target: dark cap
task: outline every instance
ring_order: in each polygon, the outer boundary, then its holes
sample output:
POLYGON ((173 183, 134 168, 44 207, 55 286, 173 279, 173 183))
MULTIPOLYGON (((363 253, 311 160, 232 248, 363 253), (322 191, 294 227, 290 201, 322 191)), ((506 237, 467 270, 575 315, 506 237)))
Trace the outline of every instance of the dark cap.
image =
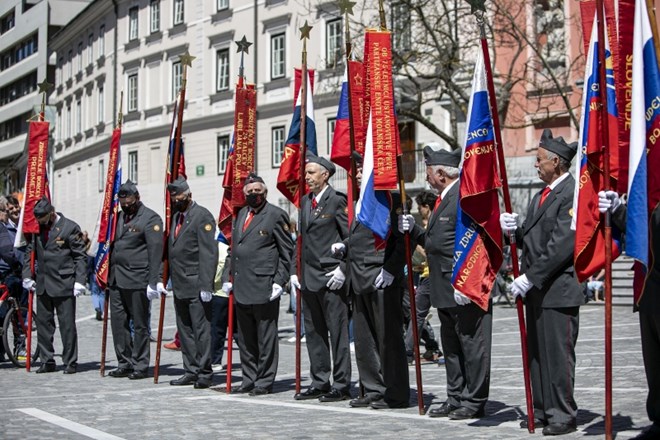
POLYGON ((189 186, 185 178, 179 176, 176 180, 171 183, 167 184, 167 189, 170 195, 177 195, 189 190, 189 186))
POLYGON ((44 217, 54 211, 54 209, 49 200, 44 196, 35 204, 33 210, 34 216, 38 218, 44 217))
POLYGON ((364 160, 362 155, 360 153, 355 150, 351 153, 351 158, 355 161, 357 165, 362 165, 364 160))
POLYGON ((462 157, 462 151, 460 148, 452 151, 448 151, 443 149, 439 150, 435 150, 430 146, 428 145, 423 148, 424 158, 427 166, 432 165, 441 165, 458 168, 462 157))
POLYGON ((134 195, 139 195, 139 193, 136 184, 130 180, 128 180, 120 186, 118 193, 118 197, 122 198, 134 195))
POLYGON ((253 172, 249 174, 245 180, 244 186, 253 183, 257 182, 260 183, 265 184, 264 180, 259 176, 255 173, 253 172))
POLYGON ((318 164, 327 170, 329 174, 329 177, 331 177, 335 174, 336 170, 335 165, 328 160, 320 156, 315 155, 308 151, 306 158, 306 163, 314 163, 318 164))
POLYGON ((577 141, 569 144, 561 137, 554 138, 550 129, 545 129, 542 134, 539 144, 539 146, 560 156, 570 162, 577 153, 577 141))

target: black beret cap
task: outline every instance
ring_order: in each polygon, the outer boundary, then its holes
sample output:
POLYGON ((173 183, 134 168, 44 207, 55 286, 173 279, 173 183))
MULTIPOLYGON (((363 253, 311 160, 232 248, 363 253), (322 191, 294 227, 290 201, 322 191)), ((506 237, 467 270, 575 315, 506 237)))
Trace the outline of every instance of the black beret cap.
POLYGON ((133 195, 138 195, 139 193, 136 184, 130 180, 128 180, 120 186, 118 193, 118 197, 122 198, 127 197, 133 195))
POLYGON ((351 153, 351 157, 358 165, 362 165, 363 161, 364 160, 362 155, 358 152, 355 150, 351 153))
POLYGON ((176 180, 166 186, 168 191, 172 195, 177 195, 189 190, 189 186, 187 183, 186 179, 181 176, 179 176, 176 180))
POLYGON ((54 209, 49 200, 44 196, 34 205, 33 212, 35 217, 40 218, 45 216, 51 213, 54 209))
POLYGON ((552 152, 569 161, 571 161, 577 152, 577 141, 569 144, 561 137, 554 138, 550 129, 545 129, 542 134, 540 141, 540 147, 552 152))
POLYGON ((265 184, 264 180, 259 176, 253 172, 249 174, 245 180, 244 186, 249 184, 252 183, 258 182, 264 184, 265 184))
POLYGON ((314 163, 318 164, 324 168, 329 172, 329 177, 331 177, 335 174, 336 170, 335 165, 328 160, 320 156, 315 155, 309 151, 306 157, 306 163, 314 163))
POLYGON ((435 150, 427 145, 423 150, 426 165, 442 165, 451 167, 458 168, 461 160, 462 154, 462 149, 457 149, 452 151, 442 150, 435 150))

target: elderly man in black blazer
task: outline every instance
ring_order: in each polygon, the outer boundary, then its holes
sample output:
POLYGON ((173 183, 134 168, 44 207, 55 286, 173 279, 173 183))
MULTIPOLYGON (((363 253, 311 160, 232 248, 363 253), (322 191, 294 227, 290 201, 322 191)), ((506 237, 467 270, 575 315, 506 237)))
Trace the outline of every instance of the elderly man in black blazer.
POLYGON ((110 254, 109 286, 112 334, 119 367, 108 374, 112 377, 127 377, 132 380, 146 378, 150 359, 149 328, 150 300, 159 297, 158 288, 163 289, 160 284, 163 243, 162 221, 159 216, 141 202, 137 186, 129 180, 120 186, 118 196, 122 212, 119 213, 115 237, 110 254), (133 321, 133 336, 130 330, 129 321, 133 321))
POLYGON ((211 301, 214 288, 214 280, 218 258, 218 248, 215 236, 215 221, 213 215, 205 208, 194 202, 187 181, 181 177, 167 185, 175 212, 168 240, 169 267, 173 291, 177 325, 183 358, 184 375, 178 379, 170 381, 170 385, 192 385, 196 388, 208 388, 212 382, 211 315, 211 301))
MULTIPOLYGON (((575 352, 579 322, 579 308, 584 302, 584 296, 573 267, 575 233, 571 228, 575 181, 569 172, 571 161, 576 153, 577 143, 567 144, 562 137, 554 138, 550 130, 546 129, 542 134, 535 163, 539 178, 547 185, 533 197, 521 228, 517 228, 516 213, 501 213, 500 220, 503 231, 511 233, 515 231, 516 241, 521 247, 521 275, 512 283, 512 292, 525 298, 526 307, 529 359, 535 419, 538 426, 544 425, 543 435, 562 435, 576 430, 577 405, 574 398, 575 352)), ((526 429, 527 424, 524 420, 520 425, 526 429)))
POLYGON ((233 279, 233 290, 236 301, 236 317, 239 330, 239 345, 243 380, 240 390, 254 396, 270 393, 276 376, 278 364, 278 323, 280 296, 284 285, 289 278, 291 258, 293 251, 293 244, 289 229, 289 218, 285 211, 267 202, 267 188, 262 178, 251 173, 247 178, 243 189, 246 196, 247 206, 240 210, 234 223, 232 235, 232 247, 230 253, 230 268, 233 279))
POLYGON ((54 316, 56 311, 63 345, 62 360, 65 365, 64 374, 75 374, 77 367, 77 331, 75 321, 76 298, 86 290, 84 286, 87 270, 87 259, 81 231, 79 226, 56 211, 45 196, 34 205, 33 212, 39 225, 39 234, 34 236, 28 245, 23 266, 23 287, 29 290, 36 289, 37 299, 37 321, 39 353, 41 365, 37 373, 55 372, 53 339, 55 328, 54 316), (30 259, 31 251, 35 250, 36 283, 32 278, 30 259))
MULTIPOLYGON (((454 262, 454 247, 459 191, 459 167, 462 149, 453 151, 435 150, 426 145, 424 152, 427 169, 427 182, 439 195, 425 231, 416 225, 411 234, 426 250, 429 265, 432 305, 437 307, 441 325, 441 339, 444 352, 447 383, 447 400, 439 407, 429 411, 429 417, 446 417, 457 420, 483 417, 489 393, 492 329, 492 307, 486 312, 453 287, 451 281, 454 262)), ((400 230, 410 230, 415 218, 409 215, 398 218, 400 230)))
POLYGON ((318 399, 322 402, 332 402, 350 398, 351 366, 348 326, 348 304, 347 293, 344 287, 346 267, 345 263, 331 255, 331 245, 348 237, 347 197, 330 186, 327 181, 335 172, 335 166, 325 158, 309 154, 305 168, 305 180, 311 192, 301 199, 302 223, 301 230, 303 246, 302 255, 302 279, 298 280, 296 273, 296 258, 292 266, 291 285, 302 290, 306 343, 310 361, 311 386, 305 391, 294 396, 295 400, 318 399), (330 382, 331 373, 333 378, 332 388, 330 382))

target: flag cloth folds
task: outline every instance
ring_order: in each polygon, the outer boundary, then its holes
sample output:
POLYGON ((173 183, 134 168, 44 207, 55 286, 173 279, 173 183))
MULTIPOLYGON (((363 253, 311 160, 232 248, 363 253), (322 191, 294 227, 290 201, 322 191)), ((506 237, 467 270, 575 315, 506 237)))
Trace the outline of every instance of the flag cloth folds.
POLYGON ((121 185, 122 174, 120 141, 121 137, 121 127, 113 129, 110 147, 108 168, 105 186, 103 202, 100 215, 100 222, 98 240, 99 245, 95 259, 95 274, 96 280, 101 289, 106 289, 108 283, 110 250, 114 241, 119 210, 118 192, 121 185))
MULTIPOLYGON (((605 266, 605 246, 604 227, 598 207, 598 192, 606 187, 606 177, 603 172, 605 156, 603 146, 607 140, 610 147, 608 154, 614 174, 616 167, 618 148, 616 93, 614 85, 614 74, 612 57, 607 38, 605 42, 607 97, 607 120, 603 121, 603 113, 601 107, 602 96, 599 90, 598 45, 597 21, 594 19, 585 71, 585 81, 577 158, 575 165, 576 184, 573 205, 572 227, 575 231, 574 258, 574 265, 577 277, 581 283, 605 266), (603 139, 602 132, 603 123, 608 125, 609 139, 603 139)), ((612 261, 620 254, 619 232, 613 227, 612 261)), ((609 187, 616 188, 616 179, 610 178, 609 187)))
POLYGON ((647 270, 650 263, 649 240, 649 225, 650 213, 657 207, 660 200, 660 177, 657 172, 660 168, 660 151, 656 144, 658 137, 654 133, 660 132, 660 107, 657 103, 660 92, 660 75, 646 3, 644 0, 637 0, 635 8, 633 44, 632 95, 628 188, 628 205, 626 225, 626 253, 635 259, 634 303, 639 305, 647 270))
POLYGON ((165 198, 165 212, 164 233, 165 237, 169 237, 171 219, 172 217, 170 196, 167 190, 167 185, 175 180, 179 175, 187 179, 184 152, 184 146, 179 127, 179 112, 183 113, 183 106, 176 100, 173 111, 173 118, 170 133, 168 152, 166 163, 165 198), (177 152, 177 137, 181 138, 180 139, 177 152))
POLYGON ((461 292, 484 310, 488 310, 491 291, 503 260, 502 247, 502 232, 499 220, 499 211, 498 189, 501 185, 497 170, 497 155, 494 139, 494 129, 490 112, 483 56, 480 52, 476 63, 472 86, 472 94, 468 108, 466 141, 463 156, 463 162, 459 180, 459 197, 454 248, 454 264, 452 276, 452 283, 455 289, 461 292))
MULTIPOLYGON (((286 142, 285 141, 284 151, 277 180, 277 188, 284 196, 296 206, 299 207, 299 196, 298 194, 300 177, 301 123, 301 95, 300 91, 302 82, 302 71, 299 69, 295 69, 294 98, 295 105, 291 124, 286 142)), ((313 84, 314 70, 308 68, 308 75, 306 89, 306 119, 305 124, 306 136, 306 150, 316 155, 317 151, 316 131, 314 119, 313 94, 313 84)))

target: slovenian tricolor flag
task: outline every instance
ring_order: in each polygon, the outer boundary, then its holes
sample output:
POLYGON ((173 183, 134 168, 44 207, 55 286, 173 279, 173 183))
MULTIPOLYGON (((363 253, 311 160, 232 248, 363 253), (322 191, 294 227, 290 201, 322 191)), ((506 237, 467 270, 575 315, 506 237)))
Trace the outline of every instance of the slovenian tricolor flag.
POLYGON ((636 260, 634 289, 635 293, 635 304, 639 305, 644 281, 649 262, 649 217, 660 201, 660 176, 657 170, 660 169, 660 151, 651 138, 652 134, 660 130, 660 109, 656 102, 660 93, 660 77, 646 3, 644 0, 637 0, 635 9, 633 45, 632 94, 628 188, 628 204, 626 230, 626 253, 636 260))
POLYGON ((459 197, 454 248, 454 264, 452 276, 452 283, 455 289, 461 292, 484 310, 488 310, 490 294, 503 259, 502 250, 502 232, 499 219, 498 189, 501 185, 497 170, 497 153, 494 140, 494 129, 490 112, 483 56, 480 51, 475 68, 472 86, 472 94, 469 104, 467 120, 468 122, 463 160, 459 181, 459 197))

